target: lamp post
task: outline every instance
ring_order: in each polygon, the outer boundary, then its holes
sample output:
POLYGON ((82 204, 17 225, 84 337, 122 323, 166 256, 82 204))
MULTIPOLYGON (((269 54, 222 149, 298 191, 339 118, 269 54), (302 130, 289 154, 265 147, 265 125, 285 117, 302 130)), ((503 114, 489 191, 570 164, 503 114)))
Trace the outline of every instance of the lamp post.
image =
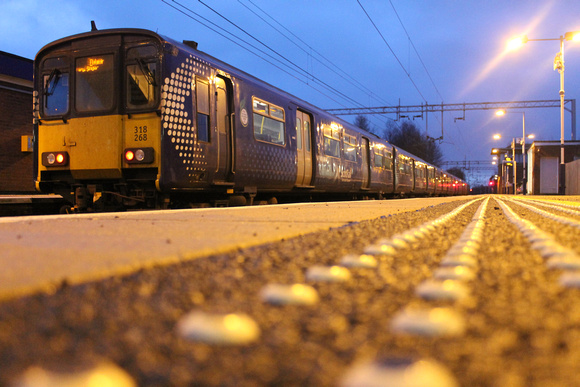
MULTIPOLYGON (((517 188, 517 173, 516 150, 516 144, 519 142, 522 146, 522 185, 522 192, 525 196, 526 192, 526 185, 527 181, 526 174, 526 166, 525 143, 525 139, 531 139, 535 138, 535 134, 528 134, 526 137, 525 130, 525 116, 524 114, 523 138, 512 138, 511 147, 504 150, 508 150, 511 148, 512 154, 513 176, 513 183, 514 195, 516 194, 517 188)), ((492 148, 491 154, 495 157, 495 155, 499 154, 502 149, 492 148)), ((497 140, 501 139, 501 134, 494 134, 492 139, 497 140)), ((505 111, 498 111, 495 115, 501 115, 505 114, 505 111)))
POLYGON ((544 39, 528 39, 525 35, 512 40, 508 42, 508 49, 513 50, 530 41, 560 41, 560 50, 554 60, 554 70, 558 70, 560 74, 560 88, 559 92, 560 98, 560 139, 561 147, 559 175, 559 194, 564 195, 565 193, 565 181, 564 140, 564 97, 565 93, 564 88, 564 41, 580 40, 580 31, 575 31, 571 32, 567 32, 558 38, 544 39))
MULTIPOLYGON (((522 170, 523 176, 522 183, 523 181, 522 192, 525 195, 527 192, 527 182, 526 165, 525 144, 526 137, 525 116, 525 112, 508 112, 511 113, 522 113, 522 143, 521 141, 522 149, 522 170)), ((498 110, 495 114, 500 117, 508 113, 506 110, 498 110)), ((515 144, 511 144, 514 150, 514 183, 515 181, 515 144)), ((514 193, 515 195, 515 188, 514 193)))

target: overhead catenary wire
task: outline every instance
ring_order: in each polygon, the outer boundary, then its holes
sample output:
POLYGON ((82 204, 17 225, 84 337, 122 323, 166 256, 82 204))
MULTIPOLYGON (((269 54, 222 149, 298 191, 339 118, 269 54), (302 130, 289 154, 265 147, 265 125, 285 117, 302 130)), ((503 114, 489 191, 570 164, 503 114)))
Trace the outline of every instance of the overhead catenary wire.
POLYGON ((415 46, 409 34, 397 12, 392 2, 392 0, 389 0, 390 3, 392 8, 404 31, 411 45, 423 67, 433 86, 436 92, 439 96, 440 98, 443 103, 444 99, 437 87, 418 51, 415 46))
POLYGON ((389 44, 384 36, 363 5, 359 0, 357 2, 373 26, 398 63, 403 70, 424 102, 428 102, 424 96, 419 88, 413 79, 410 74, 405 68, 405 67, 389 44))
POLYGON ((177 5, 170 4, 167 0, 160 0, 164 3, 168 5, 222 36, 253 54, 257 56, 300 81, 308 85, 336 103, 341 103, 327 94, 322 92, 297 76, 288 71, 297 72, 300 76, 309 78, 318 85, 349 102, 358 106, 365 106, 338 90, 302 68, 267 45, 234 23, 202 1, 197 0, 203 5, 251 38, 258 42, 268 50, 275 54, 275 56, 234 34, 199 14, 176 0, 171 1, 177 5), (234 37, 272 60, 278 62, 290 71, 283 69, 279 66, 274 64, 269 60, 260 55, 230 38, 224 35, 224 33, 234 37), (213 27, 208 26, 206 23, 210 23, 213 27), (197 19, 198 18, 202 19, 205 23, 197 19), (217 30, 223 31, 223 33, 218 31, 217 30))
POLYGON ((290 67, 284 63, 250 43, 238 37, 207 19, 191 10, 175 0, 161 0, 162 2, 191 19, 195 21, 231 42, 241 48, 255 55, 266 62, 283 72, 301 82, 308 85, 321 94, 340 105, 344 105, 323 91, 309 84, 298 76, 283 68, 272 61, 278 62, 285 67, 290 67), (249 46, 272 59, 270 60, 249 49, 248 46, 249 46), (246 46, 226 35, 227 33, 246 44, 246 46), (178 5, 170 4, 170 1, 178 5), (208 23, 215 27, 212 27, 206 23, 208 23))
MULTIPOLYGON (((324 55, 310 45, 257 5, 251 0, 246 0, 251 4, 269 19, 280 27, 278 28, 240 0, 238 2, 266 24, 281 35, 311 58, 315 60, 323 66, 362 92, 369 95, 369 97, 376 96, 376 100, 388 105, 388 102, 378 97, 375 93, 338 66, 324 55), (320 59, 310 53, 314 52, 320 59), (280 28, 288 32, 286 33, 281 31, 280 28), (311 52, 310 52, 303 47, 307 47, 311 52), (303 44, 302 45, 298 44, 297 41, 303 44), (289 33, 293 38, 289 37, 289 33)), ((382 123, 384 125, 388 122, 378 117, 375 118, 382 123)), ((385 118, 392 120, 389 116, 385 118)))
MULTIPOLYGON (((244 4, 242 0, 238 0, 238 2, 276 31, 287 39, 291 43, 325 67, 343 79, 363 92, 370 95, 376 95, 374 92, 339 67, 332 61, 298 36, 289 29, 283 25, 251 0, 246 0, 275 23, 283 29, 295 39, 290 38, 286 33, 277 28, 245 4, 244 4), (318 59, 309 52, 301 45, 296 42, 297 40, 321 58, 322 60, 318 59)), ((392 105, 385 100, 378 98, 374 98, 378 101, 382 102, 387 105, 392 105)))
POLYGON ((296 64, 285 56, 280 53, 264 43, 263 41, 257 38, 245 30, 213 8, 201 0, 197 1, 224 20, 239 30, 252 39, 256 41, 269 50, 290 64, 294 67, 300 72, 311 78, 314 81, 332 91, 336 94, 339 95, 345 99, 360 106, 364 106, 365 105, 353 99, 322 80, 300 66, 296 64))

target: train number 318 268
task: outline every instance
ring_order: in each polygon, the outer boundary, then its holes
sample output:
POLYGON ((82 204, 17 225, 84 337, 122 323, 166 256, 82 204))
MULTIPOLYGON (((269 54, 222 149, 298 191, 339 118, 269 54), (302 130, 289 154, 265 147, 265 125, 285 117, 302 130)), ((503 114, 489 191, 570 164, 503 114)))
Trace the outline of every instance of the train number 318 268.
POLYGON ((134 129, 134 141, 138 142, 139 141, 147 141, 147 126, 135 126, 134 129))

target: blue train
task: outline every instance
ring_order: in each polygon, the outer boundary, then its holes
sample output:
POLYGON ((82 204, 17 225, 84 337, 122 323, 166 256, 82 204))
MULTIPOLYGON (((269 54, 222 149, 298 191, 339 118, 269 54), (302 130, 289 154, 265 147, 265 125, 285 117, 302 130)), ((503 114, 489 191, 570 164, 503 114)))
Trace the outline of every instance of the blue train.
POLYGON ((465 182, 376 137, 320 109, 198 50, 194 42, 177 42, 150 31, 137 29, 113 29, 85 33, 61 39, 43 47, 36 56, 34 67, 34 178, 38 192, 61 194, 70 201, 70 210, 77 211, 129 208, 162 208, 187 206, 193 203, 245 204, 294 200, 380 198, 396 195, 466 195, 469 189, 465 182))

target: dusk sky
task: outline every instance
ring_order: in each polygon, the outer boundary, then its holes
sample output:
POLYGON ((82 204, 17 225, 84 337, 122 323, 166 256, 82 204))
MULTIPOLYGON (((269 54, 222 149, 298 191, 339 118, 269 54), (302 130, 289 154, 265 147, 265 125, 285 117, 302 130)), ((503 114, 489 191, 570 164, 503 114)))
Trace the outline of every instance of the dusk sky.
MULTIPOLYGON (((566 32, 580 30, 580 0, 479 1, 425 0, 269 0, 101 0, 92 2, 73 0, 0 0, 0 50, 32 59, 44 45, 56 39, 90 30, 90 22, 94 19, 99 29, 132 27, 149 29, 176 40, 193 40, 199 42, 199 49, 324 109, 352 107, 512 101, 559 100, 559 73, 553 70, 553 60, 559 49, 559 41, 531 41, 517 51, 505 52, 506 40, 525 33, 529 39, 557 39, 566 32)), ((464 120, 455 120, 462 112, 446 112, 443 118, 444 136, 441 148, 447 161, 491 161, 490 148, 504 145, 522 134, 521 110, 517 113, 498 118, 490 111, 468 111, 464 120), (505 138, 499 142, 491 138, 494 133, 502 133, 505 138)), ((535 134, 537 140, 560 140, 560 114, 558 108, 526 109, 526 132, 535 134)), ((565 83, 566 99, 580 98, 580 42, 565 42, 565 83)), ((441 136, 441 113, 429 114, 427 128, 425 119, 415 119, 415 124, 433 138, 441 136)), ((396 115, 369 116, 375 132, 380 133, 396 115)), ((468 171, 469 183, 484 183, 494 172, 489 171, 468 171)), ((566 140, 571 137, 571 119, 568 111, 565 120, 566 140)), ((341 116, 352 123, 355 116, 341 116)))

